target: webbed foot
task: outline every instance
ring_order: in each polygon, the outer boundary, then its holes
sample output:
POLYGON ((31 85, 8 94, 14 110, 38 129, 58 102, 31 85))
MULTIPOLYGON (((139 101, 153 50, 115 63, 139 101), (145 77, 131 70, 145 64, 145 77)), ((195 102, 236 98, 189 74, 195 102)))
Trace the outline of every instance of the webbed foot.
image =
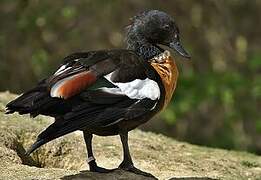
POLYGON ((149 173, 143 171, 137 168, 132 164, 121 163, 119 167, 119 169, 121 169, 127 171, 132 172, 136 174, 141 175, 148 177, 151 177, 156 179, 156 177, 149 173))
POLYGON ((109 169, 103 168, 98 166, 95 161, 91 161, 90 163, 89 161, 89 168, 91 172, 107 173, 111 172, 116 169, 109 169))

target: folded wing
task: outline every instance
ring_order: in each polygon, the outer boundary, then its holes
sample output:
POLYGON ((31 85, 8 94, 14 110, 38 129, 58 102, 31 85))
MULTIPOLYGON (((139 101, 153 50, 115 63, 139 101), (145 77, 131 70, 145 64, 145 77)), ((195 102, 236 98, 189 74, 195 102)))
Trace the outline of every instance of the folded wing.
POLYGON ((112 50, 110 51, 97 51, 85 53, 77 53, 67 57, 55 73, 40 84, 41 88, 37 87, 25 93, 7 105, 7 110, 11 113, 16 111, 22 114, 29 113, 33 116, 40 114, 47 115, 55 117, 55 122, 39 135, 37 140, 28 152, 30 153, 42 145, 54 139, 74 131, 89 128, 104 128, 116 125, 122 121, 130 121, 153 111, 159 102, 160 98, 160 88, 157 80, 158 76, 150 64, 139 58, 134 52, 127 50, 112 50))

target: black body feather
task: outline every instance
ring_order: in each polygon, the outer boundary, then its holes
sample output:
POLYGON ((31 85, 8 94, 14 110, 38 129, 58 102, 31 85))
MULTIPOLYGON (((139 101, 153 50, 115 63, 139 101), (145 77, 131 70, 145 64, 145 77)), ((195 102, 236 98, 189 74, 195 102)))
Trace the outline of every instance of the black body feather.
MULTIPOLYGON (((119 133, 119 125, 136 119, 152 112, 152 108, 160 104, 158 100, 142 99, 131 99, 125 95, 119 94, 115 94, 100 90, 99 88, 113 88, 117 87, 102 76, 112 72, 111 81, 123 83, 132 81, 136 79, 144 79, 149 78, 159 83, 160 79, 154 69, 150 66, 148 62, 137 56, 135 52, 128 50, 111 50, 109 51, 95 51, 84 53, 75 53, 65 58, 63 64, 70 68, 59 74, 55 74, 49 78, 42 81, 33 89, 25 93, 7 105, 7 113, 19 112, 21 114, 29 114, 34 117, 40 114, 55 117, 55 121, 38 136, 37 140, 27 152, 29 154, 42 145, 54 139, 77 130, 82 130, 87 129, 94 134, 105 135, 114 135, 119 133), (90 86, 80 93, 68 99, 63 99, 50 96, 50 88, 58 81, 84 71, 91 70, 97 77, 96 83, 90 86)), ((129 129, 133 129, 143 122, 131 123, 129 129)), ((156 112, 159 108, 153 109, 156 112)))
POLYGON ((167 14, 161 11, 155 10, 151 10, 142 13, 134 17, 132 23, 128 28, 127 36, 126 40, 128 48, 126 49, 104 50, 75 53, 65 57, 58 70, 51 76, 43 80, 34 88, 28 91, 16 99, 7 104, 7 113, 12 113, 17 112, 21 114, 29 114, 34 117, 40 114, 54 117, 55 121, 48 127, 44 131, 39 134, 36 141, 27 152, 28 155, 41 146, 52 140, 77 130, 83 131, 88 157, 88 163, 91 171, 98 172, 109 172, 109 170, 99 167, 96 162, 92 150, 92 134, 104 136, 119 135, 123 146, 123 160, 119 168, 142 175, 152 177, 152 175, 135 168, 129 151, 128 142, 128 132, 149 120, 153 116, 163 108, 169 101, 175 88, 177 77, 177 71, 175 63, 170 63, 169 52, 165 53, 158 45, 165 45, 175 50, 183 57, 189 58, 190 56, 182 46, 180 42, 179 31, 173 19, 167 14))

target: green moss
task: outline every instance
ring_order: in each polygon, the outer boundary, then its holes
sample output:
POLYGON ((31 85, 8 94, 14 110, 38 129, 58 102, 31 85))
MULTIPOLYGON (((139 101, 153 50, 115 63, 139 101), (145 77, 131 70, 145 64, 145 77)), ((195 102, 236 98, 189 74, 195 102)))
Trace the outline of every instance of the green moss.
POLYGON ((247 167, 250 168, 260 167, 260 164, 256 163, 258 162, 254 162, 246 161, 245 160, 241 162, 242 165, 247 167))

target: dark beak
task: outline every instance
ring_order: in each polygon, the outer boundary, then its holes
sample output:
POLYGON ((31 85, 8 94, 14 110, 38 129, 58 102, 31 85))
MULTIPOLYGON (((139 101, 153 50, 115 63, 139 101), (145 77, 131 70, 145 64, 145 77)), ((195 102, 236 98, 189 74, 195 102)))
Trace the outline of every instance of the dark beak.
POLYGON ((191 57, 183 47, 180 42, 179 40, 174 41, 176 42, 171 42, 169 45, 169 47, 175 50, 182 56, 186 58, 191 58, 191 57))

